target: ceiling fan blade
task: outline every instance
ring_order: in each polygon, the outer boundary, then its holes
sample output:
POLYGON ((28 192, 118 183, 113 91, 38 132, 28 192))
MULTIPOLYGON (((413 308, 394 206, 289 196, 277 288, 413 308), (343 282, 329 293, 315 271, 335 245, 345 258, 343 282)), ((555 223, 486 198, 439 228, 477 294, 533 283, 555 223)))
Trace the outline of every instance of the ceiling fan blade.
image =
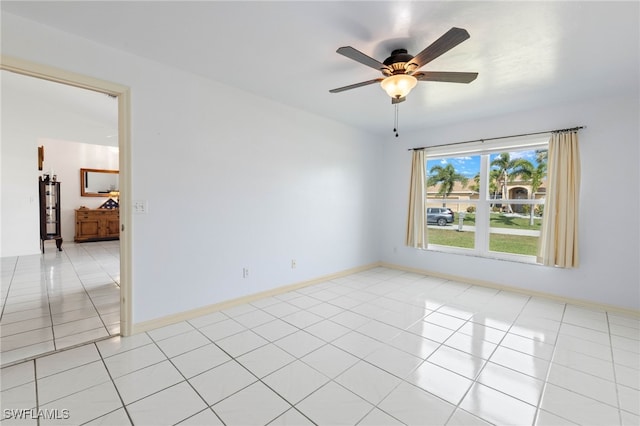
POLYGON ((375 79, 358 83, 330 90, 329 92, 332 93, 338 93, 344 91, 361 87, 380 82, 384 79, 382 78, 379 78, 375 79))
POLYGON ((391 98, 392 104, 398 104, 405 101, 406 99, 406 97, 402 97, 400 98, 391 98))
POLYGON ((419 68, 430 62, 467 39, 471 37, 465 29, 453 27, 447 32, 413 58, 410 63, 415 65, 414 71, 419 68))
POLYGON ((381 70, 385 69, 391 71, 391 68, 384 64, 374 59, 354 48, 350 46, 346 46, 344 47, 340 47, 336 52, 362 64, 368 66, 377 70, 381 70))
POLYGON ((441 82, 464 83, 469 83, 473 81, 478 77, 478 73, 472 72, 418 72, 413 74, 414 77, 416 77, 418 81, 436 81, 441 82))

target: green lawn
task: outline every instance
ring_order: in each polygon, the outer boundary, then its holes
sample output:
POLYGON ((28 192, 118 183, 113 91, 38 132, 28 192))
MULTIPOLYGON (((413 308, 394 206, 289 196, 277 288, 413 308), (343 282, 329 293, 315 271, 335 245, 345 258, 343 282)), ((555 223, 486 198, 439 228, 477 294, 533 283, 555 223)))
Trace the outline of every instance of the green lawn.
MULTIPOLYGON (((533 225, 530 225, 530 219, 521 217, 508 217, 499 213, 491 213, 490 220, 490 227, 536 230, 540 230, 542 222, 541 219, 534 219, 533 225)), ((462 224, 466 225, 475 226, 475 213, 467 213, 462 224)), ((457 215, 453 223, 458 224, 457 215)))
POLYGON ((490 234, 489 249, 493 251, 510 253, 534 256, 537 254, 538 238, 539 237, 498 234, 490 234))
POLYGON ((434 244, 465 248, 474 248, 474 240, 475 232, 460 232, 452 230, 448 230, 432 228, 428 228, 428 239, 430 244, 434 244))
MULTIPOLYGON (((535 256, 537 252, 538 237, 529 236, 509 235, 492 233, 490 236, 489 247, 491 251, 510 253, 535 256)), ((466 231, 459 232, 454 230, 439 229, 431 227, 428 230, 428 238, 430 244, 434 244, 454 247, 467 248, 473 248, 475 233, 466 231)))
MULTIPOLYGON (((492 251, 536 256, 537 252, 538 237, 529 236, 513 235, 490 233, 489 249, 492 251)), ((475 233, 467 231, 460 232, 455 230, 447 229, 440 229, 433 227, 429 227, 428 232, 429 243, 434 244, 454 247, 467 248, 474 248, 474 243, 475 233)), ((536 230, 540 230, 541 226, 541 220, 534 220, 534 226, 529 225, 529 218, 509 217, 500 214, 492 213, 490 220, 490 226, 497 228, 506 228, 536 230)), ((475 214, 468 213, 464 219, 464 225, 475 226, 475 214)), ((453 226, 457 228, 457 221, 454 221, 453 226)))

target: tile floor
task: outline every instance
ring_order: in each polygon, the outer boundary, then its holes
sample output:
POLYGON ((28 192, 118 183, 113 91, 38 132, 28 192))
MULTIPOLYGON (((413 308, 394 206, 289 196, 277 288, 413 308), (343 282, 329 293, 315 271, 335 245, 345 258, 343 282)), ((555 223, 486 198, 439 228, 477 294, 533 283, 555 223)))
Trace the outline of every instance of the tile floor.
POLYGON ((76 244, 64 242, 62 251, 57 251, 53 240, 45 243, 45 254, 1 258, 0 295, 0 361, 3 366, 28 358, 102 338, 119 334, 120 313, 119 298, 119 241, 112 241, 76 244))
POLYGON ((10 409, 27 409, 27 417, 39 417, 39 424, 168 425, 445 425, 636 425, 640 424, 640 322, 638 318, 379 267, 126 338, 114 337, 7 367, 1 370, 4 424, 36 424, 36 420, 15 420, 21 413, 10 409))

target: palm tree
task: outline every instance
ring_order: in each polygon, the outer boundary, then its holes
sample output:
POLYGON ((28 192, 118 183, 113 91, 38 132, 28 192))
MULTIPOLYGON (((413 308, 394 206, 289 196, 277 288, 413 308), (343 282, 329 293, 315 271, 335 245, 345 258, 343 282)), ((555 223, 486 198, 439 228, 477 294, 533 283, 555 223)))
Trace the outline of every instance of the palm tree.
MULTIPOLYGON (((536 150, 536 158, 538 162, 537 166, 523 173, 522 177, 530 181, 531 188, 530 199, 534 200, 535 194, 541 186, 546 175, 547 169, 547 150, 536 150)), ((530 214, 530 225, 533 225, 534 219, 534 205, 531 205, 530 214)))
MULTIPOLYGON (((489 173, 489 193, 494 195, 493 196, 492 198, 493 200, 497 199, 497 195, 499 187, 498 188, 498 183, 500 175, 500 171, 496 169, 492 169, 489 173)), ((493 208, 495 204, 491 204, 492 209, 493 208)))
MULTIPOLYGON (((491 166, 496 170, 497 181, 500 185, 503 200, 507 198, 507 183, 513 181, 518 176, 526 176, 532 172, 533 166, 529 161, 522 158, 511 159, 508 151, 500 154, 491 162, 491 166)), ((510 204, 506 205, 508 213, 513 213, 513 211, 510 204)))
MULTIPOLYGON (((545 177, 546 177, 547 167, 547 163, 545 162, 538 163, 538 164, 530 178, 531 182, 531 199, 534 199, 534 195, 538 190, 542 184, 545 177)), ((530 214, 530 225, 533 225, 534 213, 534 207, 532 204, 530 214)))
MULTIPOLYGON (((498 188, 496 183, 498 179, 497 178, 499 173, 498 170, 490 170, 489 187, 489 193, 493 195, 492 199, 496 199, 498 188)), ((469 184, 468 187, 470 190, 479 193, 480 191, 480 173, 478 172, 473 179, 473 183, 469 184)), ((493 204, 490 205, 493 207, 493 204)))
POLYGON ((480 174, 479 172, 474 176, 473 181, 473 183, 469 185, 468 184, 468 189, 469 189, 474 192, 478 192, 479 194, 480 188, 480 174))
POLYGON ((541 150, 539 149, 540 150, 535 150, 536 158, 537 163, 546 163, 548 159, 548 150, 546 149, 541 150))
POLYGON ((464 176, 458 173, 457 173, 453 165, 449 164, 443 167, 439 165, 434 166, 430 169, 427 184, 429 186, 434 186, 440 184, 440 187, 438 193, 443 196, 443 207, 446 207, 446 199, 453 191, 455 182, 460 182, 464 188, 469 180, 464 176))

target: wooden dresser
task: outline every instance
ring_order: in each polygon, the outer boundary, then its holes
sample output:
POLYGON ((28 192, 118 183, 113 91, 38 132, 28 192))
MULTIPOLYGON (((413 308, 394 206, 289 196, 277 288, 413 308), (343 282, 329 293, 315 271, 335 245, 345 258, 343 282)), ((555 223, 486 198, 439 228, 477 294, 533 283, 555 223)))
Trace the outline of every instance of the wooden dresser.
POLYGON ((75 210, 75 242, 110 240, 119 239, 120 228, 119 221, 119 209, 94 209, 83 208, 75 210))

